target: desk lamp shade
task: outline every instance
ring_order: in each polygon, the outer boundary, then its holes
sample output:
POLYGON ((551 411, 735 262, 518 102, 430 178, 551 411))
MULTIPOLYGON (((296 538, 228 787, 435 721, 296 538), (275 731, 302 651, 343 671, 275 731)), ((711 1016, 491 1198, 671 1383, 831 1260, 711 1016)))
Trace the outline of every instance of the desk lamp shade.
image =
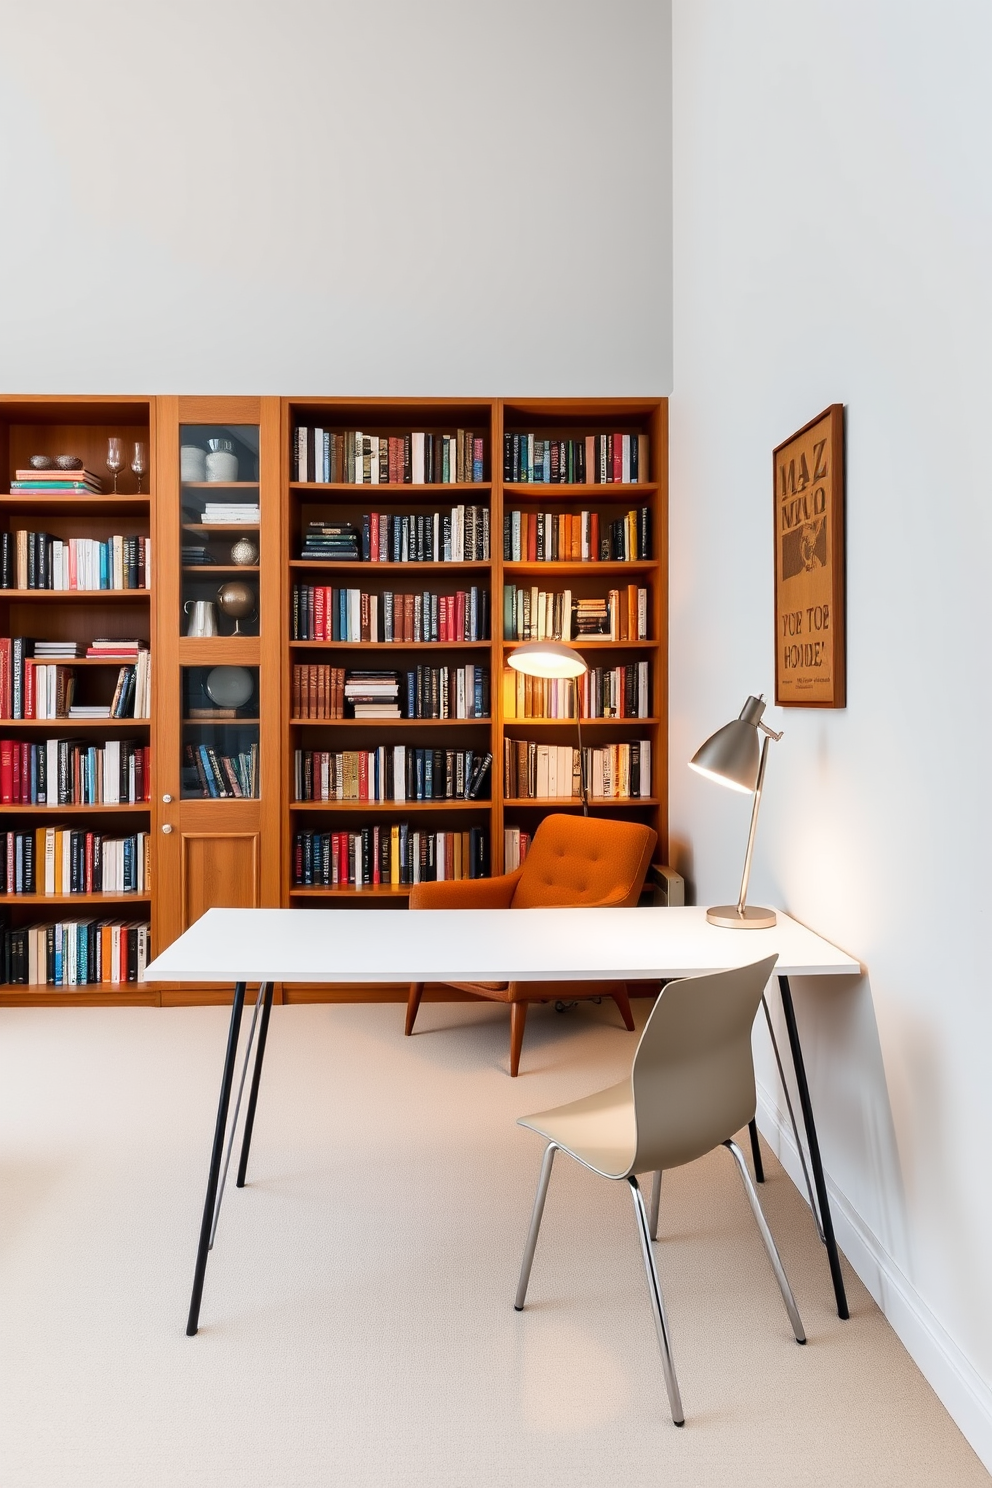
POLYGON ((768 740, 782 738, 761 721, 765 705, 762 697, 749 696, 739 717, 721 728, 704 743, 690 761, 690 767, 704 776, 739 792, 753 795, 752 813, 739 899, 736 905, 712 907, 706 911, 708 922, 726 928, 751 929, 770 928, 777 922, 774 910, 747 905, 746 898, 766 763, 768 740), (759 732, 764 736, 759 747, 759 732))
POLYGON ((578 738, 583 814, 588 816, 588 797, 585 760, 582 745, 578 682, 578 678, 590 670, 583 657, 568 644, 552 641, 531 641, 518 646, 508 653, 507 660, 510 667, 524 674, 545 679, 571 679, 572 683, 574 708, 578 738))

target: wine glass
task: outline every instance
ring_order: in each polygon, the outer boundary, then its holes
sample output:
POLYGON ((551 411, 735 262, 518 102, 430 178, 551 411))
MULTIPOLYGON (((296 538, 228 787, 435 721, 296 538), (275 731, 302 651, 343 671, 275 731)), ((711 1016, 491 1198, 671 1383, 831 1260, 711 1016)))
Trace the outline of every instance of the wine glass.
POLYGON ((108 448, 106 463, 108 470, 112 473, 114 482, 114 495, 118 492, 118 474, 124 467, 124 461, 123 440, 118 437, 109 437, 108 442, 108 448))
POLYGON ((142 494, 142 488, 141 484, 142 476, 147 470, 147 446, 145 442, 135 442, 133 456, 130 464, 130 468, 137 478, 137 488, 138 494, 142 494))

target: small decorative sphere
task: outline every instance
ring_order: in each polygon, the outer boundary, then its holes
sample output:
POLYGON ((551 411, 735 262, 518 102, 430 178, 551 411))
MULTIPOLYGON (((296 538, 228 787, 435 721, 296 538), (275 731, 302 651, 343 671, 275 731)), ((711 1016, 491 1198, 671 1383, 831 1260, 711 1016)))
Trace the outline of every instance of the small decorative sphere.
POLYGON ((240 620, 252 614, 256 605, 256 594, 249 584, 239 581, 229 581, 220 586, 217 595, 217 603, 222 612, 230 618, 240 620))
POLYGON ((242 538, 233 544, 230 554, 230 561, 237 566, 251 566, 257 564, 259 556, 259 547, 248 538, 242 538))
POLYGON ((40 454, 30 456, 29 464, 33 469, 42 470, 52 469, 54 465, 54 461, 51 456, 40 454))
POLYGON ((66 471, 78 470, 83 468, 83 461, 80 457, 69 454, 61 454, 55 457, 55 465, 59 470, 66 471))

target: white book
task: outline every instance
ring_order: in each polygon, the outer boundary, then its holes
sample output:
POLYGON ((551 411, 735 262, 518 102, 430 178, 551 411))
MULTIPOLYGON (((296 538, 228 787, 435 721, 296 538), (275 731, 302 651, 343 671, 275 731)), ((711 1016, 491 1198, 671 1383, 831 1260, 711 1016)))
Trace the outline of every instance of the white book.
POLYGON ((371 484, 375 485, 379 485, 379 437, 374 435, 370 437, 370 450, 371 454, 370 469, 371 484))
POLYGON ((394 800, 400 802, 406 800, 406 745, 395 745, 393 749, 393 772, 394 800))
POLYGON ((631 478, 630 465, 630 446, 631 436, 625 433, 622 437, 622 463, 621 478, 624 483, 629 483, 631 478))
POLYGON ((646 739, 639 740, 640 748, 640 778, 639 795, 644 798, 652 795, 651 741, 646 739))
POLYGON ((649 696, 649 669, 647 661, 639 661, 638 666, 638 716, 644 718, 650 717, 649 696))
POLYGON ((347 591, 348 597, 348 641, 361 641, 361 589, 351 589, 347 591))
POLYGON ((311 476, 312 482, 321 483, 325 480, 324 465, 324 432, 322 428, 314 428, 314 469, 311 476))
POLYGON ((455 718, 464 718, 468 716, 466 710, 466 677, 464 668, 456 668, 456 703, 455 718))
POLYGON ((535 454, 535 437, 533 433, 527 434, 527 448, 528 478, 532 482, 538 478, 534 468, 535 454))
POLYGON ((424 441, 425 437, 423 432, 412 432, 411 437, 411 484, 424 484, 424 441))

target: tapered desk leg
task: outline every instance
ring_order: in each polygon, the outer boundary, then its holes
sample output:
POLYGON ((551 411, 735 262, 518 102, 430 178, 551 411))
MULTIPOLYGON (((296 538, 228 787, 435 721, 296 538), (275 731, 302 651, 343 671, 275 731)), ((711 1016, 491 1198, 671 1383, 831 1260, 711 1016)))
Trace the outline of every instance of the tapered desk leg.
POLYGON ((261 1073, 273 996, 273 983, 269 982, 266 987, 251 1085, 236 1184, 241 1189, 245 1183, 247 1165, 252 1137, 261 1073))
POLYGON ((749 1125, 750 1142, 755 1176, 755 1182, 764 1183, 764 1176, 762 1159, 760 1149, 758 1132, 756 1120, 752 1119, 749 1125))
POLYGON ((827 1251, 839 1318, 849 1319, 849 1310, 835 1237, 813 1113, 789 980, 787 976, 780 975, 778 979, 806 1136, 813 1179, 817 1197, 824 1240, 827 1251))
POLYGON ((245 995, 245 982, 240 982, 235 985, 226 1055, 224 1065, 207 1186, 186 1331, 188 1337, 196 1334, 216 1199, 233 1080, 241 1018, 245 995))

